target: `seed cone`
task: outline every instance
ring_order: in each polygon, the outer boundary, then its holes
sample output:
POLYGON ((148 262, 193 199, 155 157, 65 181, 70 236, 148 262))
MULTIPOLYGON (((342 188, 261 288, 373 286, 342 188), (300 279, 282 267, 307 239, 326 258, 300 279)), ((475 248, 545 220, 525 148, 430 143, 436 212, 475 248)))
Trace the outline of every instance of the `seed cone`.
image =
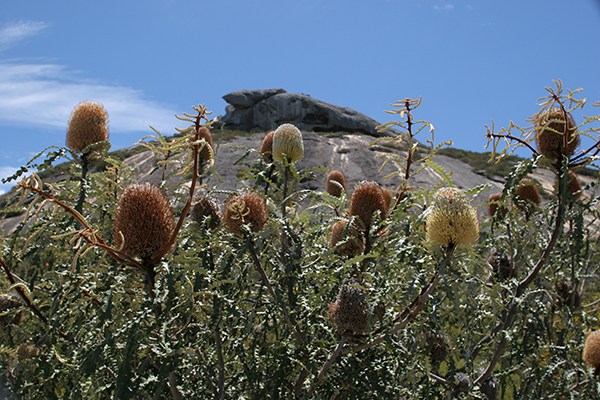
POLYGON ((383 188, 382 190, 382 194, 387 208, 389 211, 389 208, 392 204, 394 197, 392 193, 389 189, 383 188))
MULTIPOLYGON (((199 152, 199 159, 201 163, 209 161, 212 157, 211 155, 214 150, 214 146, 213 137, 210 131, 207 127, 203 126, 198 129, 198 135, 199 139, 203 139, 206 143, 199 152)), ((194 128, 191 133, 194 134, 191 139, 194 139, 196 130, 194 128)))
POLYGON ((595 374, 598 375, 600 371, 600 330, 598 330, 590 333, 587 337, 584 344, 584 348, 582 357, 584 361, 590 364, 595 370, 595 374))
POLYGON ((346 192, 347 190, 346 181, 344 176, 342 172, 338 171, 331 171, 328 175, 326 181, 326 192, 333 196, 340 197, 342 193, 342 191, 346 192))
POLYGON ((373 216, 375 212, 378 212, 379 218, 384 219, 386 216, 388 209, 387 205, 380 187, 376 182, 368 181, 363 181, 355 186, 353 193, 352 193, 348 209, 349 215, 358 217, 360 226, 368 231, 373 221, 373 216))
POLYGON ((220 224, 222 220, 222 216, 217 206, 213 200, 205 195, 202 195, 195 198, 195 203, 191 211, 190 216, 192 220, 200 225, 204 223, 207 218, 209 218, 208 227, 212 230, 217 229, 220 224))
POLYGON ((238 235, 242 235, 241 225, 249 224, 252 231, 257 232, 262 231, 268 219, 268 213, 265 201, 257 193, 248 191, 238 195, 230 197, 226 202, 224 208, 223 219, 225 228, 228 232, 233 233, 238 235))
POLYGON ((116 248, 120 248, 122 252, 130 257, 141 259, 145 264, 157 256, 168 246, 175 227, 175 223, 173 213, 169 205, 169 201, 164 191, 150 183, 146 182, 128 185, 123 192, 117 203, 117 208, 114 215, 113 228, 113 240, 116 248))
MULTIPOLYGON (((74 152, 80 155, 89 146, 96 143, 108 140, 109 136, 108 125, 108 115, 103 106, 98 103, 90 101, 85 101, 76 106, 72 112, 68 124, 66 136, 66 146, 74 152)), ((102 145, 90 152, 100 152, 102 145)))
POLYGON ((340 333, 347 334, 359 333, 365 330, 367 326, 368 312, 366 301, 365 303, 367 292, 359 286, 360 282, 353 278, 344 282, 341 286, 335 303, 328 304, 328 315, 335 321, 340 333))
MULTIPOLYGON (((533 205, 538 206, 541 204, 541 196, 538 189, 536 185, 533 184, 531 180, 527 179, 522 179, 515 190, 516 196, 522 200, 533 205)), ((523 206, 518 206, 519 209, 523 210, 523 206)))
POLYGON ((337 221, 332 224, 329 239, 329 246, 336 249, 336 250, 341 256, 354 257, 362 253, 364 249, 364 245, 357 230, 354 226, 350 226, 347 230, 348 221, 337 221), (337 244, 344 239, 344 233, 347 232, 347 241, 343 244, 337 244))
MULTIPOLYGON (((582 192, 582 187, 581 182, 578 177, 577 174, 572 171, 568 171, 569 176, 567 186, 567 191, 577 199, 581 198, 582 192)), ((558 179, 557 179, 555 184, 555 188, 556 187, 558 183, 558 179)))
POLYGON ((275 131, 271 130, 271 131, 267 132, 263 138, 259 147, 259 151, 262 155, 263 161, 266 163, 273 163, 273 157, 272 153, 273 149, 273 139, 275 131))
POLYGON ((555 108, 545 112, 536 120, 534 120, 536 134, 535 139, 538 151, 549 159, 553 161, 561 160, 563 155, 569 156, 573 155, 580 142, 580 138, 575 135, 577 128, 573 118, 569 113, 564 114, 560 108, 555 108), (565 147, 565 133, 567 144, 565 147))
POLYGON ((284 158, 290 163, 295 163, 302 160, 304 153, 304 148, 302 134, 298 128, 292 124, 287 123, 279 126, 274 133, 272 148, 273 153, 272 154, 273 160, 276 162, 282 163, 284 158))
POLYGON ((465 194, 461 190, 454 188, 441 188, 435 194, 431 206, 427 209, 426 224, 426 236, 428 241, 445 246, 455 245, 458 247, 465 247, 471 244, 477 240, 479 236, 479 225, 476 211, 470 204, 465 194))

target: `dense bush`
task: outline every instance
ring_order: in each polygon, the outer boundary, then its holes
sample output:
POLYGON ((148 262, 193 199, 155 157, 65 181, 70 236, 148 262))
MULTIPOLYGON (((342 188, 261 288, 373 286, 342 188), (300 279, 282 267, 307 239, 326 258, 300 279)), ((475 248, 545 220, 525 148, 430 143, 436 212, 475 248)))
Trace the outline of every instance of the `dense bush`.
POLYGON ((179 119, 191 125, 169 140, 159 133, 142 141, 162 158, 163 182, 157 186, 139 182, 122 160, 108 156, 108 141, 86 143, 75 151, 59 148, 40 155, 39 170, 45 170, 62 157, 72 158, 71 179, 48 185, 24 168, 16 173, 20 196, 5 207, 26 210, 23 221, 12 234, 2 237, 0 300, 2 389, 8 398, 138 398, 228 398, 411 399, 462 398, 485 399, 600 398, 597 373, 600 364, 597 333, 586 342, 586 334, 598 329, 598 200, 595 183, 584 187, 585 195, 576 194, 568 171, 590 166, 598 154, 597 117, 588 118, 574 129, 568 122, 570 112, 584 107, 585 101, 574 99, 577 91, 564 94, 559 81, 531 119, 532 127, 487 130, 493 156, 509 156, 518 145, 530 149, 533 157, 517 164, 507 177, 503 193, 493 196, 493 217, 478 220, 468 198, 489 189, 484 186, 464 192, 453 188, 449 175, 434 163, 433 126, 412 118, 421 100, 404 100, 393 105, 401 120, 380 126, 400 129, 400 136, 378 139, 376 144, 409 149, 403 157, 387 153, 385 162, 398 165, 398 188, 391 196, 371 181, 346 190, 342 171, 332 174, 327 191, 300 191, 299 182, 315 172, 295 168, 303 152, 301 133, 289 124, 243 156, 253 162, 239 171, 240 179, 254 184, 235 193, 221 192, 212 160, 219 155, 209 135, 210 120, 203 106, 179 119), (550 200, 538 205, 514 195, 528 174, 543 161, 557 174, 556 187, 550 200), (426 167, 435 169, 444 179, 427 188, 411 187, 411 177, 426 167), (540 132, 552 136, 555 158, 546 161, 536 148, 540 132), (593 137, 596 142, 589 150, 572 153, 568 138, 579 140, 579 134, 593 137), (429 153, 415 158, 416 134, 430 130, 429 153), (168 178, 178 175, 185 179, 179 186, 168 187, 168 178), (89 162, 99 159, 105 167, 88 173, 89 162), (569 136, 558 131, 569 124, 569 136))

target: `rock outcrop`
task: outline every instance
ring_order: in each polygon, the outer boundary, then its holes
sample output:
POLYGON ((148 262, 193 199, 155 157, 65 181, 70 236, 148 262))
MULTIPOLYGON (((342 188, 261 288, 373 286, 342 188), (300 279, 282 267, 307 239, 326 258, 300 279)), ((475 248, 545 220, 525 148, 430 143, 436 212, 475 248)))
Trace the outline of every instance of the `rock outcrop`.
MULTIPOLYGON (((363 114, 349 108, 333 105, 313 98, 304 94, 288 93, 282 89, 268 89, 264 90, 240 90, 228 94, 222 97, 229 104, 226 108, 226 115, 217 117, 219 121, 216 127, 223 126, 229 129, 253 132, 274 130, 282 123, 291 123, 297 126, 301 131, 316 132, 341 132, 362 133, 373 136, 382 136, 375 128, 380 123, 363 114)), ((385 135, 390 135, 389 130, 385 135)))

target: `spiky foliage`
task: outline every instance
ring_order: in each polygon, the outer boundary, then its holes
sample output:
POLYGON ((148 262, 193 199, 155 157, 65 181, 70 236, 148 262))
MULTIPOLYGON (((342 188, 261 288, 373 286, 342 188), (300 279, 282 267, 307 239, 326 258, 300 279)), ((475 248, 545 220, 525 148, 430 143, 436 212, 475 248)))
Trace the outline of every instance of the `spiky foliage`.
POLYGON ((342 193, 347 191, 346 181, 343 173, 339 171, 335 170, 330 172, 327 176, 326 181, 326 192, 333 196, 340 197, 342 193))
POLYGON ((118 200, 113 223, 113 240, 115 247, 125 254, 133 258, 138 258, 147 263, 154 258, 168 246, 175 227, 174 216, 165 192, 153 184, 146 182, 128 185, 118 200))
POLYGON ((224 206, 223 216, 224 226, 227 231, 238 235, 242 235, 241 226, 248 224, 253 232, 259 232, 263 230, 268 218, 268 213, 265 200, 256 193, 249 190, 238 195, 232 196, 227 200, 224 206))
POLYGON ((304 146, 301 132, 295 125, 288 123, 279 126, 275 131, 273 136, 272 153, 273 160, 279 163, 283 162, 284 158, 290 163, 295 163, 301 161, 304 155, 304 146))
POLYGON ((359 224, 363 229, 367 230, 371 227, 375 213, 377 213, 379 219, 383 219, 386 217, 388 209, 385 198, 378 183, 370 181, 363 181, 356 185, 352 193, 348 209, 349 216, 355 216, 360 220, 359 224))
MULTIPOLYGON (((108 119, 108 114, 102 105, 98 103, 90 101, 84 101, 76 106, 72 112, 68 124, 66 138, 66 146, 74 152, 81 155, 88 146, 96 143, 109 140, 108 119)), ((101 146, 94 148, 92 152, 97 152, 101 150, 101 146)))
POLYGON ((334 320, 340 333, 347 334, 360 333, 366 329, 368 316, 368 307, 366 301, 367 293, 361 286, 360 282, 353 278, 344 282, 340 287, 335 303, 328 304, 328 313, 330 318, 334 320))
POLYGON ((464 192, 459 189, 453 188, 443 188, 438 190, 434 196, 431 206, 427 209, 426 224, 427 228, 426 232, 427 236, 427 240, 440 245, 447 246, 453 245, 459 247, 465 247, 470 245, 478 239, 479 235, 479 224, 477 218, 477 212, 470 204, 464 192))
POLYGON ((536 128, 536 133, 535 140, 538 151, 552 161, 562 160, 563 155, 568 157, 573 155, 580 142, 580 137, 575 135, 577 127, 571 114, 558 108, 552 108, 541 115, 534 121, 536 128))

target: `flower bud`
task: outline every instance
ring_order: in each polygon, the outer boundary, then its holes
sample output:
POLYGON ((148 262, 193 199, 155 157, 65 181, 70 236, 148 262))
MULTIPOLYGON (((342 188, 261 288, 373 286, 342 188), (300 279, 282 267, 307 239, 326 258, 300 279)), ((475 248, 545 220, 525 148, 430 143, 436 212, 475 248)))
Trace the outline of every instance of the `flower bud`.
POLYGON ((273 137, 272 152, 273 161, 282 163, 284 158, 290 163, 295 163, 301 161, 303 158, 304 152, 304 148, 302 134, 298 128, 292 124, 287 123, 279 126, 274 133, 273 137))
POLYGON ((471 244, 477 240, 479 236, 479 224, 477 218, 477 212, 470 204, 464 192, 455 188, 441 188, 435 194, 431 206, 427 209, 426 224, 426 234, 427 240, 440 245, 446 246, 455 245, 458 247, 465 247, 471 244))
MULTIPOLYGON (((541 203, 541 196, 538 187, 529 179, 522 179, 515 190, 516 196, 521 200, 534 205, 538 207, 541 203)), ((523 210, 523 206, 519 204, 518 208, 523 210)))
MULTIPOLYGON (((203 126, 198 129, 198 139, 202 140, 203 138, 206 144, 202 146, 199 152, 199 158, 201 164, 208 161, 212 158, 212 154, 214 150, 214 146, 213 137, 210 131, 207 127, 203 126)), ((195 137, 196 129, 192 129, 191 133, 194 135, 190 138, 194 141, 195 137)))
MULTIPOLYGON (((85 101, 76 106, 72 112, 68 124, 66 136, 66 146, 74 152, 80 155, 89 146, 96 143, 108 140, 109 136, 108 127, 108 115, 103 106, 98 103, 90 101, 85 101)), ((90 152, 98 152, 102 150, 100 145, 99 147, 90 152)))
POLYGON ((373 216, 377 211, 380 219, 384 219, 386 217, 388 209, 387 205, 380 187, 376 182, 368 181, 364 181, 355 186, 355 187, 351 197, 348 209, 349 215, 358 217, 360 221, 358 222, 360 227, 366 230, 369 229, 373 221, 373 216))
POLYGON ((259 232, 263 230, 268 218, 268 213, 265 200, 260 197, 257 193, 248 191, 235 196, 230 197, 226 202, 224 208, 223 219, 225 228, 228 232, 233 233, 238 235, 242 235, 241 225, 249 224, 252 232, 259 232))
POLYGON ((502 217, 506 216, 507 211, 505 207, 501 204, 500 203, 502 197, 502 193, 494 193, 496 194, 491 194, 488 198, 488 206, 487 204, 488 213, 490 217, 494 217, 494 216, 499 207, 500 208, 502 213, 502 217))
POLYGON ((340 197, 342 193, 342 189, 346 193, 347 189, 345 178, 342 172, 338 171, 332 171, 327 175, 326 186, 326 192, 335 197, 340 197))
POLYGON ((272 130, 266 133, 263 138, 259 147, 259 151, 262 155, 263 161, 266 163, 273 163, 273 154, 272 156, 273 148, 273 139, 275 131, 272 130))

